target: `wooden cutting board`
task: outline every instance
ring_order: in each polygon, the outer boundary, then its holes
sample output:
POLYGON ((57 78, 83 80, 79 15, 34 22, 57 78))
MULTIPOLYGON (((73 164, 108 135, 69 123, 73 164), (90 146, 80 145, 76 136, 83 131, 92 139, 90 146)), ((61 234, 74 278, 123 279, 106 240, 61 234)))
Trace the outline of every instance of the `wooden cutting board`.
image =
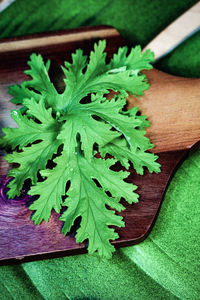
MULTIPOLYGON (((200 134, 200 79, 192 79, 175 77, 155 70, 146 71, 151 87, 140 100, 129 96, 129 106, 138 105, 142 114, 147 114, 152 126, 147 130, 147 135, 155 145, 153 151, 159 155, 158 162, 162 165, 161 174, 151 174, 147 172, 143 176, 135 174, 134 170, 130 171, 129 181, 137 185, 140 198, 139 203, 132 205, 125 203, 126 210, 121 213, 126 224, 125 228, 116 228, 120 238, 112 243, 117 247, 128 246, 141 242, 149 233, 155 221, 167 186, 175 170, 185 157, 199 146, 200 134)), ((15 108, 9 101, 8 86, 16 83, 20 83, 27 78, 23 72, 27 67, 27 60, 32 52, 41 53, 45 59, 51 59, 50 76, 59 91, 63 90, 62 73, 58 67, 65 60, 70 60, 72 52, 81 47, 87 55, 93 47, 93 43, 101 39, 106 39, 109 59, 117 49, 125 44, 124 40, 114 28, 106 26, 94 27, 48 33, 0 40, 0 127, 16 126, 10 117, 10 109, 15 108)), ((29 200, 24 198, 26 191, 24 191, 21 197, 16 199, 8 199, 6 193, 6 185, 9 179, 6 175, 9 167, 2 157, 3 151, 0 158, 0 263, 46 258, 87 252, 85 243, 76 244, 73 232, 65 237, 60 231, 62 224, 58 219, 57 214, 53 212, 49 223, 42 222, 40 226, 34 226, 31 217, 31 213, 28 208, 29 200)))

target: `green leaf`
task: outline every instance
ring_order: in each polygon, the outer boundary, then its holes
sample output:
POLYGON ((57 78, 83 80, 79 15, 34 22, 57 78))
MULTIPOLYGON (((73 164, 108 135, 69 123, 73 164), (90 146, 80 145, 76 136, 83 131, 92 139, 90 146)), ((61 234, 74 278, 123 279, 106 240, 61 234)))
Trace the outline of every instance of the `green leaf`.
POLYGON ((72 63, 71 65, 68 61, 64 63, 65 67, 62 67, 63 70, 66 77, 64 80, 64 81, 66 85, 65 93, 67 97, 72 99, 74 93, 77 93, 79 83, 82 82, 83 78, 84 78, 83 71, 87 64, 87 56, 85 56, 83 55, 83 51, 80 49, 79 49, 73 54, 72 55, 72 63))
POLYGON ((129 203, 137 202, 138 195, 132 192, 136 187, 125 182, 122 180, 128 176, 127 172, 115 172, 110 170, 110 166, 115 162, 113 159, 104 161, 100 159, 93 158, 92 162, 88 162, 84 157, 77 155, 77 163, 70 163, 68 169, 74 170, 74 168, 78 163, 78 170, 70 175, 71 186, 67 194, 68 197, 63 205, 69 206, 60 219, 65 222, 61 232, 67 234, 77 217, 81 216, 81 220, 80 227, 77 232, 76 238, 77 242, 82 242, 86 239, 90 240, 88 249, 89 253, 94 253, 97 249, 101 256, 109 258, 114 250, 114 247, 110 245, 109 240, 114 240, 119 236, 107 225, 123 226, 122 217, 115 215, 113 210, 106 209, 105 204, 119 211, 123 210, 124 208, 119 202, 120 198, 122 197, 126 198, 129 203), (105 192, 108 191, 112 192, 112 197, 108 197, 105 192), (100 183, 101 188, 98 187, 94 181, 95 179, 100 183))
POLYGON ((24 99, 31 98, 38 103, 42 95, 48 105, 53 108, 59 97, 55 88, 49 77, 48 72, 50 65, 50 61, 47 61, 46 66, 41 55, 36 55, 38 54, 33 53, 30 57, 28 64, 31 68, 23 72, 28 75, 33 79, 25 81, 20 85, 15 85, 10 87, 9 90, 10 94, 14 96, 11 100, 14 104, 24 104, 24 99))
POLYGON ((16 122, 19 128, 4 128, 0 143, 3 147, 14 151, 5 157, 8 162, 17 164, 19 166, 10 170, 8 175, 13 178, 8 185, 8 196, 12 198, 20 194, 22 188, 27 179, 31 180, 32 184, 29 194, 38 198, 30 205, 30 210, 35 211, 32 217, 35 224, 40 224, 43 220, 48 221, 53 209, 59 214, 62 207, 68 206, 61 218, 64 223, 62 231, 67 235, 77 218, 81 217, 80 227, 77 231, 76 239, 78 243, 88 240, 88 253, 98 252, 102 257, 111 257, 114 249, 110 242, 118 238, 118 234, 109 226, 125 226, 121 216, 116 213, 126 208, 120 203, 121 197, 131 204, 138 201, 138 195, 134 192, 137 187, 124 181, 128 176, 128 172, 115 172, 110 169, 118 161, 128 169, 130 161, 138 174, 142 174, 144 166, 151 172, 158 172, 160 167, 156 160, 158 156, 145 152, 153 146, 145 135, 145 128, 150 125, 145 116, 139 116, 137 106, 126 112, 126 99, 129 93, 139 96, 149 87, 146 77, 139 72, 143 69, 151 69, 150 62, 152 55, 149 51, 142 53, 139 47, 133 48, 127 57, 127 48, 120 49, 110 63, 106 62, 106 41, 100 41, 94 48, 89 57, 83 55, 83 51, 79 49, 72 56, 72 63, 65 62, 63 67, 66 87, 62 94, 58 93, 50 79, 48 72, 50 64, 49 60, 45 65, 41 55, 32 54, 28 63, 30 69, 24 72, 32 78, 19 86, 15 85, 9 89, 14 97, 12 101, 17 104, 22 104, 22 108, 11 112, 12 117, 16 122), (108 154, 116 159, 100 159, 94 158, 98 150, 103 158, 108 154), (109 101, 105 96, 111 90, 118 92, 109 101))
POLYGON ((34 53, 30 56, 30 60, 28 62, 29 67, 30 65, 30 69, 25 71, 25 75, 26 74, 33 78, 32 79, 24 83, 25 86, 31 88, 29 87, 33 88, 42 94, 53 95, 57 93, 56 90, 53 85, 50 81, 49 77, 48 72, 50 66, 50 62, 48 61, 45 66, 42 56, 40 54, 38 55, 34 53))
POLYGON ((12 154, 8 154, 5 158, 9 163, 17 163, 21 165, 17 168, 14 168, 9 171, 8 176, 15 178, 10 181, 7 186, 9 189, 8 193, 9 199, 20 195, 21 191, 24 181, 28 178, 32 180, 32 184, 36 184, 37 180, 37 175, 38 171, 45 168, 48 160, 52 158, 52 153, 56 153, 59 145, 59 141, 54 141, 53 139, 49 139, 36 144, 34 144, 30 147, 21 148, 23 151, 18 153, 18 152, 12 154))
POLYGON ((26 179, 30 178, 34 185, 37 181, 37 172, 45 168, 48 160, 52 158, 53 154, 56 153, 61 141, 56 139, 60 125, 55 121, 51 114, 51 109, 46 110, 42 99, 36 104, 31 97, 30 101, 25 99, 24 103, 27 108, 27 115, 37 118, 41 122, 41 124, 32 119, 27 118, 27 116, 22 116, 20 111, 12 110, 12 116, 20 128, 7 128, 2 130, 6 135, 1 138, 0 143, 14 149, 18 146, 21 152, 14 152, 5 156, 5 159, 10 163, 16 163, 21 165, 17 168, 14 168, 9 171, 8 175, 15 178, 7 184, 9 188, 8 195, 11 198, 20 195, 23 184, 26 179), (30 143, 33 143, 30 148, 30 143), (34 143, 38 140, 37 144, 34 143))
POLYGON ((152 281, 156 282, 166 290, 170 291, 171 295, 180 299, 198 299, 200 291, 199 283, 200 275, 200 245, 198 242, 199 231, 200 227, 199 212, 200 205, 198 200, 200 195, 199 185, 200 183, 200 151, 198 150, 186 160, 182 164, 170 183, 157 220, 151 233, 147 239, 142 243, 128 249, 122 249, 126 259, 132 261, 132 265, 137 265, 139 269, 150 276, 152 281))
POLYGON ((45 101, 43 97, 40 97, 40 101, 39 99, 38 103, 35 103, 33 98, 25 99, 23 103, 26 107, 27 108, 27 112, 26 112, 29 117, 33 117, 37 119, 44 125, 54 124, 55 122, 55 120, 52 115, 52 108, 46 109, 45 105, 45 101))
MULTIPOLYGON (((106 122, 113 128, 117 131, 124 136, 128 143, 133 149, 138 148, 145 150, 149 149, 153 146, 150 142, 148 138, 145 137, 145 131, 141 130, 148 125, 145 121, 145 119, 142 119, 136 115, 138 110, 139 109, 133 110, 129 113, 123 113, 122 109, 126 103, 125 98, 114 96, 109 102, 104 98, 99 98, 93 99, 92 103, 83 105, 80 110, 95 116, 99 117, 106 122), (137 131, 139 127, 141 131, 137 131)), ((76 107, 73 108, 76 110, 76 107)))
POLYGON ((62 202, 62 196, 64 196, 66 192, 65 191, 66 183, 68 180, 68 174, 69 170, 63 162, 63 160, 69 158, 65 155, 57 157, 54 161, 57 165, 53 170, 47 169, 40 172, 42 176, 47 178, 46 180, 38 183, 34 186, 32 186, 29 192, 29 195, 39 195, 39 197, 34 203, 30 205, 29 209, 36 211, 32 218, 35 224, 40 224, 42 220, 48 221, 50 217, 52 209, 55 209, 56 212, 59 213, 61 208, 62 202))
MULTIPOLYGON (((85 66, 85 58, 82 54, 82 52, 77 51, 74 55, 72 64, 65 64, 63 70, 67 78, 65 81, 66 85, 66 89, 60 103, 59 102, 57 106, 58 110, 69 110, 81 100, 89 94, 94 93, 108 93, 110 89, 115 91, 119 91, 123 94, 127 96, 127 92, 131 94, 140 96, 143 95, 143 91, 149 88, 145 75, 135 76, 131 76, 132 70, 126 70, 122 72, 115 74, 109 73, 110 66, 106 64, 105 60, 106 58, 106 54, 104 51, 106 46, 105 41, 100 41, 99 44, 95 44, 94 49, 91 53, 89 62, 86 70, 83 75, 83 70, 85 66), (77 73, 76 64, 80 58, 80 70, 78 74, 77 73)), ((136 55, 141 55, 140 51, 136 51, 136 55)), ((146 60, 148 60, 148 54, 146 60)))
POLYGON ((29 98, 27 99, 32 98, 33 100, 38 102, 40 98, 40 95, 35 93, 35 92, 28 89, 27 88, 25 82, 23 82, 20 86, 18 85, 17 84, 9 87, 9 94, 13 96, 13 98, 11 100, 12 103, 17 104, 24 104, 24 99, 29 98))
POLYGON ((85 155, 89 159, 93 156, 93 152, 94 144, 103 145, 107 144, 111 140, 116 138, 119 134, 119 133, 111 131, 112 126, 101 121, 97 121, 92 117, 95 112, 85 109, 81 109, 79 104, 80 109, 78 109, 67 115, 64 119, 66 118, 66 121, 63 126, 61 132, 58 136, 58 140, 59 139, 63 140, 66 144, 70 144, 70 141, 74 140, 74 148, 76 145, 76 138, 77 134, 80 134, 82 142, 82 149, 85 155))
POLYGON ((135 151, 131 151, 127 143, 124 139, 118 138, 101 148, 101 155, 104 156, 108 153, 112 153, 115 157, 124 167, 128 169, 130 167, 129 162, 131 162, 132 163, 134 168, 138 174, 143 175, 144 171, 143 167, 146 167, 150 173, 155 172, 157 173, 160 172, 160 165, 156 161, 158 157, 158 156, 154 155, 151 153, 145 152, 140 149, 136 149, 135 151))
POLYGON ((42 126, 39 124, 30 119, 26 116, 22 116, 20 111, 14 110, 11 113, 12 119, 18 124, 19 128, 6 128, 2 129, 2 130, 5 135, 1 138, 0 143, 3 147, 9 147, 13 149, 15 149, 18 145, 19 149, 21 149, 25 146, 38 140, 45 139, 51 137, 52 133, 49 127, 50 126, 42 126))
POLYGON ((31 97, 30 101, 25 101, 26 105, 29 109, 26 115, 22 115, 20 111, 14 110, 11 111, 11 115, 13 119, 17 124, 20 128, 3 128, 2 130, 5 135, 0 139, 0 145, 14 149, 18 146, 19 149, 21 149, 25 146, 36 141, 43 140, 49 140, 50 142, 55 139, 59 129, 59 123, 51 117, 51 109, 48 111, 46 111, 42 98, 39 103, 34 103, 31 97), (40 121, 44 121, 41 124, 30 118, 26 116, 31 115, 35 117, 40 121))
POLYGON ((146 51, 142 53, 141 51, 141 47, 139 45, 134 48, 132 48, 129 54, 130 55, 127 55, 128 49, 127 47, 119 48, 118 53, 114 55, 109 65, 109 69, 110 69, 109 73, 117 73, 121 71, 122 70, 132 70, 131 75, 138 75, 140 71, 144 70, 148 70, 152 69, 152 65, 149 63, 154 61, 154 54, 149 49, 146 51))

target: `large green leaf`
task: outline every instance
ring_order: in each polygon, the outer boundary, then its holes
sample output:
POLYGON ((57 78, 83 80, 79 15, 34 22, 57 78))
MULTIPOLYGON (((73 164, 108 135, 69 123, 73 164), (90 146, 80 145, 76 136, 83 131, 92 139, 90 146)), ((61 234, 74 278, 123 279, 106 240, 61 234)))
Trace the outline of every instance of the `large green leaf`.
POLYGON ((150 126, 145 116, 138 115, 138 107, 123 111, 127 101, 128 92, 134 95, 143 95, 143 91, 149 87, 146 76, 141 73, 141 68, 150 69, 154 54, 149 50, 142 53, 140 47, 135 47, 127 55, 127 47, 119 49, 118 53, 110 60, 110 64, 106 62, 106 41, 102 40, 94 44, 94 50, 90 52, 89 61, 82 50, 77 50, 72 56, 72 63, 66 61, 64 69, 66 87, 62 94, 58 93, 50 79, 49 71, 50 61, 45 64, 41 55, 32 54, 28 63, 31 69, 24 71, 32 78, 19 85, 12 86, 13 103, 24 105, 20 110, 12 110, 12 118, 16 121, 18 128, 3 128, 4 136, 0 137, 0 145, 7 149, 15 150, 10 154, 6 155, 5 159, 10 163, 14 163, 18 166, 10 170, 8 174, 13 179, 9 182, 7 195, 11 198, 20 195, 23 186, 27 179, 31 180, 32 185, 28 194, 39 198, 28 207, 36 212, 31 216, 35 224, 40 224, 43 220, 48 221, 53 209, 59 214, 63 205, 69 207, 60 219, 65 222, 62 232, 67 235, 77 218, 81 218, 80 226, 75 237, 77 242, 88 241, 88 252, 93 253, 97 251, 103 257, 111 257, 115 248, 109 242, 118 238, 114 228, 110 228, 107 226, 124 226, 123 217, 117 215, 116 212, 126 208, 118 203, 122 197, 131 204, 138 201, 138 195, 132 192, 137 188, 124 181, 128 176, 128 172, 115 172, 110 169, 117 161, 122 161, 126 166, 131 162, 138 173, 142 174, 144 165, 152 172, 160 172, 160 165, 154 161, 158 158, 152 153, 144 152, 154 146, 145 135, 145 127, 150 126), (111 90, 119 92, 110 101, 103 95, 111 90), (94 157, 99 150, 105 153, 100 160, 94 157), (104 158, 106 154, 115 156, 117 160, 104 158), (119 140, 124 142, 121 151, 119 140), (67 201, 63 204, 63 197, 67 197, 67 201), (85 96, 89 96, 86 103, 85 96), (26 93, 26 88, 31 91, 26 93), (70 187, 68 191, 67 182, 70 187))
POLYGON ((160 214, 152 232, 145 242, 128 249, 123 250, 124 254, 134 263, 138 265, 141 269, 162 286, 181 299, 198 299, 200 294, 200 245, 199 241, 200 219, 199 215, 200 207, 200 188, 200 172, 199 168, 200 164, 200 149, 182 165, 172 181, 165 198, 160 214))

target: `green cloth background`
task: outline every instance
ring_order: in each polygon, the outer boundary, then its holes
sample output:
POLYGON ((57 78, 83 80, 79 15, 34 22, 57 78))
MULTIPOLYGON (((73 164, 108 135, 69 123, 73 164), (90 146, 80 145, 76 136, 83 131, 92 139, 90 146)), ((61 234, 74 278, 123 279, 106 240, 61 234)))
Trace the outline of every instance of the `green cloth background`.
MULTIPOLYGON (((200 224, 200 151, 197 151, 183 163, 175 175, 169 186, 158 218, 152 232, 146 240, 138 245, 117 250, 112 259, 108 261, 99 259, 95 256, 81 255, 26 263, 0 267, 0 300, 20 299, 46 299, 50 300, 75 299, 136 299, 140 300, 169 299, 185 299, 196 300, 200 299, 200 244, 199 240, 200 224)), ((138 44, 145 45, 150 41, 163 29, 197 1, 177 0, 115 0, 87 1, 57 0, 18 0, 0 14, 0 38, 83 26, 105 24, 116 27, 130 46, 138 44)), ((156 67, 170 73, 182 76, 200 77, 200 33, 196 33, 169 55, 158 63, 156 67)))

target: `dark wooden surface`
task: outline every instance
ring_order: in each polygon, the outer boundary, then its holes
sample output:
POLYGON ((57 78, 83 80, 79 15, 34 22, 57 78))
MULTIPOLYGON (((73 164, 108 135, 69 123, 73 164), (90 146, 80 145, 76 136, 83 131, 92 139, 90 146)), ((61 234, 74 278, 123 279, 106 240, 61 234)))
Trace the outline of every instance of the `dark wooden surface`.
MULTIPOLYGON (((65 60, 70 60, 71 54, 76 48, 80 48, 84 49, 85 53, 89 53, 95 41, 106 37, 108 57, 111 57, 120 45, 124 45, 124 41, 117 32, 110 28, 101 26, 101 27, 81 29, 51 33, 43 35, 31 36, 21 38, 4 40, 0 40, 0 127, 15 126, 10 117, 10 109, 14 107, 9 101, 8 86, 14 83, 20 83, 27 77, 22 73, 27 67, 27 60, 32 52, 41 53, 45 59, 52 59, 52 65, 49 74, 60 92, 63 88, 62 73, 58 66, 65 60), (58 44, 54 41, 46 46, 42 40, 42 46, 37 46, 37 38, 56 37, 70 36, 69 41, 59 41, 58 44), (28 48, 21 47, 20 41, 27 41, 28 48), (17 41, 16 50, 12 44, 17 41), (33 47, 29 42, 33 40, 33 47), (9 51, 9 42, 11 46, 9 51)), ((62 223, 58 219, 58 215, 53 212, 49 223, 42 222, 40 226, 34 226, 31 217, 31 212, 28 208, 31 198, 26 196, 26 189, 20 197, 15 199, 8 199, 6 193, 6 185, 9 179, 6 175, 8 168, 7 163, 2 160, 3 152, 2 152, 0 163, 0 259, 1 263, 11 260, 17 261, 82 253, 86 253, 86 246, 84 243, 80 244, 76 244, 73 232, 66 237, 60 233, 62 223)), ((136 175, 132 169, 130 172, 129 181, 137 185, 140 198, 139 203, 133 205, 125 204, 126 210, 122 212, 126 226, 125 228, 115 228, 121 238, 112 242, 117 247, 132 245, 142 241, 149 233, 155 221, 157 215, 168 183, 172 175, 180 163, 189 152, 187 143, 173 151, 164 151, 160 152, 158 146, 157 151, 159 154, 159 161, 162 166, 162 170, 160 174, 149 174, 147 171, 144 176, 136 175)), ((197 140, 196 137, 193 140, 194 144, 197 140)), ((152 132, 148 133, 151 139, 152 132)))

